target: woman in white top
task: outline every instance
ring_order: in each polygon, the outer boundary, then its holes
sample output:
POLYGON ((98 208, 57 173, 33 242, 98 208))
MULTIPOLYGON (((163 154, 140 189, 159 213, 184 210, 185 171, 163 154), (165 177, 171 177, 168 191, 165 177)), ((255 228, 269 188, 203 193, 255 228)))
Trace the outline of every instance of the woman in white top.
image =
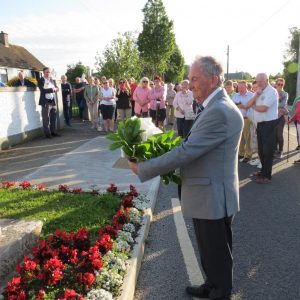
POLYGON ((177 125, 178 135, 182 137, 186 137, 186 136, 190 130, 193 124, 194 113, 193 112, 193 97, 192 93, 189 89, 189 81, 184 79, 181 83, 181 89, 176 95, 173 102, 173 106, 175 110, 175 116, 177 121, 177 125))
POLYGON ((103 124, 105 133, 106 132, 110 131, 114 131, 114 118, 113 118, 115 107, 115 96, 114 92, 112 88, 108 86, 108 82, 106 79, 103 83, 103 87, 101 89, 101 104, 100 106, 101 110, 101 114, 103 118, 103 124))

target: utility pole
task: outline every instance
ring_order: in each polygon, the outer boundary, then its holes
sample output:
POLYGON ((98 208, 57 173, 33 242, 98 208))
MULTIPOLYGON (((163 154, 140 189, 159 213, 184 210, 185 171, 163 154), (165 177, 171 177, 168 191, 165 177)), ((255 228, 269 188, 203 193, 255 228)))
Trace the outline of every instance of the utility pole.
POLYGON ((229 76, 228 78, 229 74, 229 44, 227 47, 227 70, 226 74, 227 72, 226 79, 227 80, 229 80, 229 76))
POLYGON ((299 35, 299 44, 298 59, 298 66, 297 81, 296 92, 296 96, 297 98, 300 94, 300 33, 299 35))

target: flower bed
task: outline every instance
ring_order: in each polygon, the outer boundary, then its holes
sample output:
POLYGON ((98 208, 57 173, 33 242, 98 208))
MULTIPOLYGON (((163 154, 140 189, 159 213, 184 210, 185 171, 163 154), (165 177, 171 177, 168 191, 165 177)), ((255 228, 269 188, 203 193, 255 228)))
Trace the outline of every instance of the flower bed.
MULTIPOLYGON (((120 197, 120 206, 113 217, 111 224, 99 229, 99 238, 92 244, 89 232, 85 227, 73 233, 68 233, 61 230, 57 230, 45 240, 40 240, 37 247, 33 249, 30 257, 24 257, 23 263, 16 268, 19 275, 14 277, 7 285, 4 295, 4 299, 70 299, 112 299, 120 294, 123 279, 126 269, 126 261, 130 255, 134 240, 141 225, 143 210, 148 200, 138 194, 134 186, 130 185, 130 191, 126 193, 119 193, 116 185, 112 184, 106 191, 120 197)), ((71 191, 65 186, 60 186, 60 191, 79 193, 83 191, 77 189, 71 191)), ((8 189, 16 185, 4 180, 1 187, 8 189)), ((22 182, 19 187, 26 189, 32 188, 29 182, 22 182)), ((38 189, 44 188, 39 185, 38 189)))

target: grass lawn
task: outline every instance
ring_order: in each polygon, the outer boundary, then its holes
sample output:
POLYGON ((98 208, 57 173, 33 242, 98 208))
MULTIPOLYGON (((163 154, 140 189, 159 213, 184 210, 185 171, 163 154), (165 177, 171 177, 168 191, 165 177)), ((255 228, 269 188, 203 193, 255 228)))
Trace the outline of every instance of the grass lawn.
POLYGON ((0 189, 0 218, 22 219, 33 220, 41 220, 43 223, 41 238, 45 238, 50 234, 54 233, 55 229, 61 229, 68 232, 72 232, 77 231, 80 227, 85 227, 89 229, 91 233, 91 239, 93 240, 98 236, 99 228, 106 224, 110 223, 114 214, 120 203, 120 198, 110 193, 103 195, 98 195, 94 196, 88 193, 72 194, 74 193, 65 193, 58 191, 52 192, 32 190, 8 189, 0 189))

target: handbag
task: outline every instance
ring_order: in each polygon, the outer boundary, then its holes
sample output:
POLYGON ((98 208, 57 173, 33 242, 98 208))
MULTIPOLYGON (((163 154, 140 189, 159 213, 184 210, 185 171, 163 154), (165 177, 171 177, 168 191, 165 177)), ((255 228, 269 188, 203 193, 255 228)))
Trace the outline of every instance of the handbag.
POLYGON ((190 111, 185 112, 185 120, 194 120, 196 116, 194 112, 195 111, 190 110, 190 111))

